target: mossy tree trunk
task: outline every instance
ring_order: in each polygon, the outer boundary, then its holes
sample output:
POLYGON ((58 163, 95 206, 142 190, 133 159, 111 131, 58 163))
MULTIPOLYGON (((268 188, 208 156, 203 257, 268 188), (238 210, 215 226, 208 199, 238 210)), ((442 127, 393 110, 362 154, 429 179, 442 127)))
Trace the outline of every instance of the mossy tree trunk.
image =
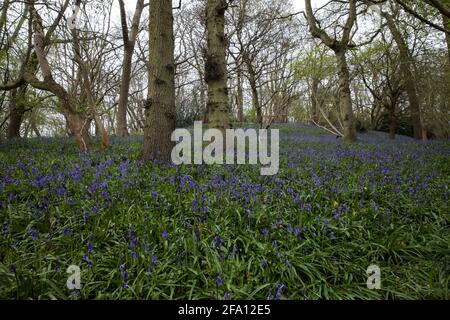
POLYGON ((205 78, 208 88, 208 100, 207 104, 209 127, 221 130, 229 129, 230 125, 229 114, 230 114, 229 105, 229 98, 228 93, 226 60, 227 40, 225 34, 225 13, 228 8, 228 0, 207 0, 206 7, 207 48, 205 67, 205 78))

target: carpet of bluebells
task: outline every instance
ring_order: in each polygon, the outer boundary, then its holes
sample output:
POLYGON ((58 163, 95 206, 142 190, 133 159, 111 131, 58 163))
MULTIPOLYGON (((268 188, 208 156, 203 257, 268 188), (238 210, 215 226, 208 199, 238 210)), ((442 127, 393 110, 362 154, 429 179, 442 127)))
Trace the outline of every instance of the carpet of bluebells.
POLYGON ((142 138, 113 139, 111 150, 84 155, 78 154, 71 139, 44 138, 0 143, 0 298, 5 299, 412 299, 449 299, 450 259, 450 141, 434 141, 424 144, 402 136, 392 143, 384 133, 372 132, 362 134, 358 143, 350 146, 315 127, 293 125, 281 127, 281 144, 280 170, 277 176, 261 176, 257 166, 181 166, 145 165, 138 160, 142 138), (66 284, 70 264, 81 267, 81 290, 69 291, 66 284), (367 289, 367 268, 374 264, 381 268, 381 290, 367 289))

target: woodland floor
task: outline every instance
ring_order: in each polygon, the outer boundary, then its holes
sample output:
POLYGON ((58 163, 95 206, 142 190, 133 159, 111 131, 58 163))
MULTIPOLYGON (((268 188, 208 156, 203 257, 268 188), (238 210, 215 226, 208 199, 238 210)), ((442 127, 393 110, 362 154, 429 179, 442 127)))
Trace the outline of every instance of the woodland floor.
POLYGON ((112 139, 112 149, 87 156, 78 154, 71 139, 41 139, 19 140, 0 144, 0 298, 7 299, 180 299, 214 298, 219 299, 449 299, 450 259, 450 141, 434 141, 424 144, 402 136, 392 143, 384 133, 370 132, 361 135, 361 142, 350 146, 317 128, 301 125, 281 126, 281 148, 280 171, 277 176, 260 177, 258 166, 145 166, 137 160, 142 138, 112 139), (66 286, 68 265, 81 266, 81 291, 70 292, 66 286), (381 268, 381 290, 368 290, 366 268, 375 264, 381 268))

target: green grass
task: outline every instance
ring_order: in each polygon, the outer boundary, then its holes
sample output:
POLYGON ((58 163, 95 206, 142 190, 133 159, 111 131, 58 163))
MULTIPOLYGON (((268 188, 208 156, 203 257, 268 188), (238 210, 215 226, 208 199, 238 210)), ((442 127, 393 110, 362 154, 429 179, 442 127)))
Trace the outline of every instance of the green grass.
POLYGON ((140 145, 140 137, 113 141, 112 150, 88 157, 77 155, 72 141, 64 139, 46 139, 10 142, 0 145, 0 224, 4 230, 0 232, 0 299, 222 299, 227 292, 234 299, 260 299, 275 298, 281 282, 286 287, 278 293, 280 299, 448 299, 450 240, 449 224, 450 142, 439 141, 421 145, 405 138, 393 143, 380 136, 349 147, 309 127, 289 127, 282 130, 281 172, 276 177, 260 177, 258 166, 145 166, 136 160, 140 145), (68 265, 80 265, 82 290, 72 293, 66 287, 68 265), (368 290, 366 268, 374 263, 381 268, 381 290, 368 290), (123 287, 122 263, 128 275, 127 288, 123 287), (220 288, 215 281, 219 274, 224 281, 220 288), (88 190, 96 181, 99 187, 92 193, 88 190), (33 241, 30 231, 37 231, 39 237, 33 241), (91 263, 90 268, 83 258, 84 253, 91 263), (216 249, 217 237, 224 242, 216 249), (302 229, 300 235, 296 235, 295 228, 302 229), (158 261, 152 262, 152 250, 158 261), (162 238, 163 231, 167 231, 168 237, 162 238), (89 253, 89 242, 94 250, 89 253))

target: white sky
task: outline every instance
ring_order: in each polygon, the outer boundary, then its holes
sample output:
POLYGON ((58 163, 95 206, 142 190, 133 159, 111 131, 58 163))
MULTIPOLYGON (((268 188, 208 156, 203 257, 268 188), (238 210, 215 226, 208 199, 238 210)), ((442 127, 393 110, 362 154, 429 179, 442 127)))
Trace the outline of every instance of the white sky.
MULTIPOLYGON (((304 0, 292 0, 293 3, 296 10, 297 11, 304 10, 304 0)), ((136 0, 128 0, 124 2, 127 9, 127 10, 135 12, 134 11, 136 3, 136 0)), ((312 3, 313 7, 317 7, 326 3, 329 0, 312 0, 312 3)), ((113 12, 118 14, 118 8, 117 1, 114 1, 115 10, 113 12)), ((173 0, 174 4, 178 6, 178 0, 173 0)), ((185 1, 190 1, 188 0, 182 0, 185 1)))
MULTIPOLYGON (((304 0, 292 0, 293 3, 297 11, 304 10, 304 0)), ((313 8, 318 7, 325 4, 328 0, 312 0, 312 4, 313 8)))

